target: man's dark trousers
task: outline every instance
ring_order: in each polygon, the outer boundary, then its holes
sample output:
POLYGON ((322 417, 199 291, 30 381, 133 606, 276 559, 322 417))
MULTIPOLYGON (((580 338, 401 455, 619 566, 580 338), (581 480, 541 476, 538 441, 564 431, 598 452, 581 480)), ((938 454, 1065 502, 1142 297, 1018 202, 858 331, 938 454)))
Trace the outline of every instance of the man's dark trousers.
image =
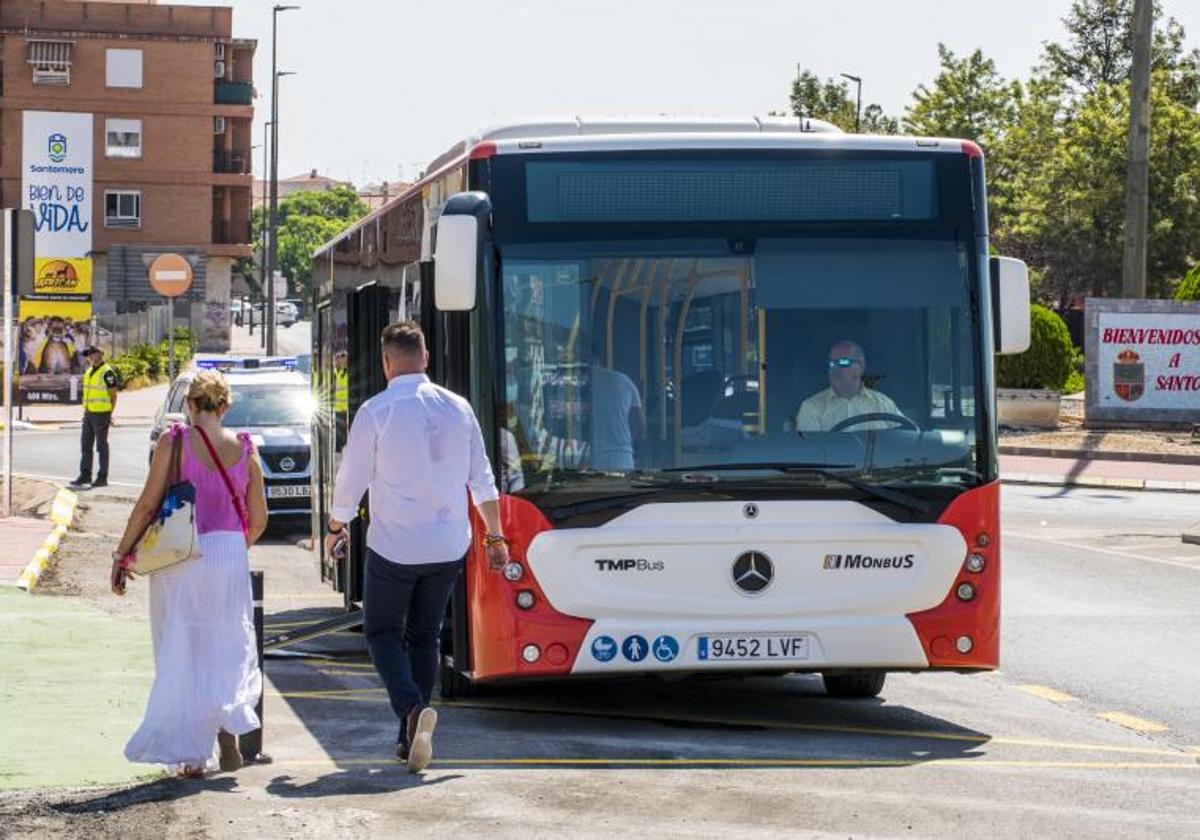
POLYGON ((97 480, 107 479, 109 468, 109 455, 108 434, 111 423, 111 412, 85 412, 82 423, 81 444, 82 451, 79 474, 80 478, 90 478, 92 474, 93 445, 98 456, 98 465, 97 480))
POLYGON ((392 708, 402 724, 411 707, 429 704, 438 669, 440 635, 444 616, 457 578, 464 565, 463 559, 440 563, 406 564, 392 562, 368 548, 365 565, 363 605, 364 611, 364 629, 372 660, 388 692, 392 708))

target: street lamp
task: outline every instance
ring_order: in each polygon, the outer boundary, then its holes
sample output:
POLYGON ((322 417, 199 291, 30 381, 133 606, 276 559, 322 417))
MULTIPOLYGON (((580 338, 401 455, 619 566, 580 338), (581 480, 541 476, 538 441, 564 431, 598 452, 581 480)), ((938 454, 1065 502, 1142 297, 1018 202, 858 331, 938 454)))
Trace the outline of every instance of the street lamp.
POLYGON ((855 133, 861 133, 861 101, 862 81, 861 77, 845 73, 841 73, 841 77, 855 83, 857 88, 856 101, 856 110, 855 133))
POLYGON ((267 355, 276 355, 275 316, 275 291, 274 276, 277 254, 276 243, 278 200, 278 81, 281 75, 291 75, 277 71, 277 20, 279 12, 300 9, 294 5, 275 5, 273 9, 272 24, 272 87, 271 120, 272 130, 270 148, 270 191, 268 224, 269 238, 267 249, 265 270, 266 288, 266 308, 264 323, 267 355))

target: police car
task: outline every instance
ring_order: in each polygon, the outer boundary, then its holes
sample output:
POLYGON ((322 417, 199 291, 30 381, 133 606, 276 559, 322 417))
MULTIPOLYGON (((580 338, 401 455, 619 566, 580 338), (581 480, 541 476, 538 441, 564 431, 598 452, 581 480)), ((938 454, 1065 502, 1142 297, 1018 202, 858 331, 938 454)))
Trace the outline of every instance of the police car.
MULTIPOLYGON (((260 454, 266 487, 268 514, 273 517, 310 515, 311 441, 311 425, 315 403, 308 380, 301 374, 282 367, 235 368, 224 371, 232 393, 233 403, 224 420, 225 428, 249 432, 260 454)), ((150 435, 151 453, 157 440, 174 422, 186 422, 184 400, 195 374, 193 370, 177 376, 157 414, 150 435)))

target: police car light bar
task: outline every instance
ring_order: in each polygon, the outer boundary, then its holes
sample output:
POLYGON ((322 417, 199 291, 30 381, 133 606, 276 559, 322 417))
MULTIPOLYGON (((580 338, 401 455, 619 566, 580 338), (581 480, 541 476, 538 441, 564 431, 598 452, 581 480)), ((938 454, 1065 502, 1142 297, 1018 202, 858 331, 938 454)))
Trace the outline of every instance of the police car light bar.
POLYGON ((267 369, 282 369, 294 371, 298 360, 295 356, 215 356, 213 357, 197 357, 194 362, 197 368, 203 370, 217 370, 221 371, 267 369))

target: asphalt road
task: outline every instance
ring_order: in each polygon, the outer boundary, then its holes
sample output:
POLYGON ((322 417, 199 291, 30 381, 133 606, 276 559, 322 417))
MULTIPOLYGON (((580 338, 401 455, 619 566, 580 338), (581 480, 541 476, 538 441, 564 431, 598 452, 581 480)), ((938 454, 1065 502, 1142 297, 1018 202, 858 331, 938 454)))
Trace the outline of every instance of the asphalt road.
MULTIPOLYGON (((52 479, 65 484, 78 476, 81 445, 79 428, 52 431, 34 430, 14 430, 13 454, 15 471, 23 474, 52 479)), ((110 450, 109 484, 127 489, 140 488, 147 472, 149 452, 149 426, 132 426, 118 425, 110 430, 109 440, 110 450)))
MULTIPOLYGON (((239 773, 236 798, 218 780, 192 789, 162 788, 175 819, 234 826, 240 836, 321 836, 349 832, 488 830, 497 836, 573 833, 777 834, 804 831, 861 834, 957 835, 982 828, 994 836, 1200 836, 1200 656, 1200 548, 1181 543, 1179 533, 1200 518, 1196 495, 1005 485, 1003 493, 1003 639, 1001 671, 987 675, 891 674, 880 700, 854 702, 827 699, 816 676, 673 682, 649 680, 523 687, 441 705, 437 760, 423 780, 414 780, 388 759, 394 724, 359 634, 339 633, 267 663, 267 744, 276 764, 239 773)), ((279 537, 253 554, 252 563, 266 567, 269 633, 293 629, 336 611, 336 600, 317 582, 312 556, 279 537)), ((27 433, 18 438, 18 462, 47 469, 73 463, 75 433, 27 433)), ((145 430, 119 429, 114 436, 114 476, 136 480, 144 470, 145 430)), ((115 815, 148 807, 158 789, 99 799, 94 807, 115 815)))

